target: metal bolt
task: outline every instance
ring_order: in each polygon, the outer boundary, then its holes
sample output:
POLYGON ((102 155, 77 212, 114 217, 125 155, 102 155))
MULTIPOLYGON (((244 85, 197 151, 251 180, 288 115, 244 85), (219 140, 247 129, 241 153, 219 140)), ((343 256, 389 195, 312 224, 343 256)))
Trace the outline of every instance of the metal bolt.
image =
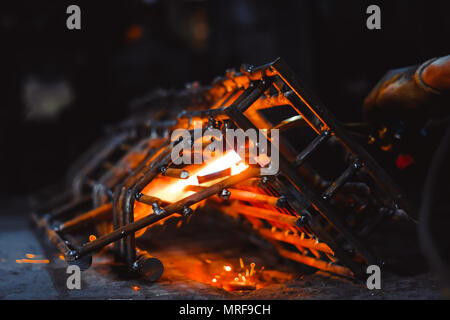
POLYGON ((302 228, 308 225, 309 223, 309 217, 307 215, 303 215, 297 219, 296 224, 298 227, 302 228))
POLYGON ((285 196, 283 195, 277 200, 276 205, 278 207, 283 207, 287 204, 287 200, 285 196))
POLYGON ((186 217, 190 216, 193 212, 193 209, 189 207, 185 206, 183 209, 183 215, 186 217))
POLYGON ((159 206, 155 201, 152 205, 152 206, 154 213, 154 214, 159 215, 163 214, 166 211, 163 208, 159 207, 159 206))
POLYGON ((230 191, 226 189, 222 189, 221 193, 219 194, 221 198, 225 199, 223 200, 228 200, 231 194, 231 192, 230 191))

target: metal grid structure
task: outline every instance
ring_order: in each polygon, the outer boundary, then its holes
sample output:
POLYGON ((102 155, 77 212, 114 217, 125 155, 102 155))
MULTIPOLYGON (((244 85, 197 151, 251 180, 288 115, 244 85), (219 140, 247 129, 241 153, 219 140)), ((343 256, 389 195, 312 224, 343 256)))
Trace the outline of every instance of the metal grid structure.
POLYGON ((245 218, 259 235, 271 242, 282 256, 322 270, 347 277, 362 277, 367 265, 383 263, 367 243, 367 236, 384 218, 414 216, 412 209, 393 181, 318 100, 294 77, 293 73, 280 58, 273 62, 260 67, 242 66, 240 71, 228 70, 225 76, 215 80, 211 87, 201 88, 195 85, 164 100, 166 104, 157 99, 147 101, 155 112, 130 119, 111 132, 107 138, 93 146, 70 172, 67 190, 33 214, 33 220, 65 256, 67 261, 89 267, 93 253, 114 242, 115 255, 130 269, 156 279, 161 275, 162 266, 159 260, 136 248, 136 236, 154 224, 171 216, 185 217, 190 215, 199 204, 209 203, 227 215, 245 218), (188 195, 173 202, 152 194, 150 185, 156 181, 170 183, 190 177, 198 168, 187 165, 174 165, 171 152, 177 143, 186 143, 181 139, 171 142, 169 133, 178 128, 193 130, 195 120, 207 128, 216 128, 226 134, 226 129, 267 129, 269 140, 271 128, 281 131, 279 151, 272 145, 271 153, 279 152, 279 172, 272 176, 261 176, 259 165, 248 165, 247 169, 233 176, 228 168, 206 176, 197 176, 199 184, 185 186, 188 195), (99 236, 86 242, 86 233, 94 229, 99 236), (317 154, 321 155, 323 161, 317 161, 317 154))

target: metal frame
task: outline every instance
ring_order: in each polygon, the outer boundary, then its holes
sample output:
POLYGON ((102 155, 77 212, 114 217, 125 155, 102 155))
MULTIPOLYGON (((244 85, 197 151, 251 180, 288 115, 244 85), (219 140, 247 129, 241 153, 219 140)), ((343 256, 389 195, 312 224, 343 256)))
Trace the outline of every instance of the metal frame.
MULTIPOLYGON (((208 187, 197 187, 194 194, 172 204, 141 192, 157 176, 166 174, 168 168, 176 173, 181 168, 172 168, 170 157, 172 144, 167 136, 148 140, 147 148, 140 150, 145 154, 139 162, 131 167, 114 172, 120 162, 110 165, 103 174, 109 177, 91 185, 91 194, 102 193, 96 196, 91 209, 59 224, 57 228, 52 226, 56 214, 35 218, 36 223, 45 230, 48 236, 71 263, 87 259, 90 264, 90 255, 109 244, 114 243, 118 259, 124 261, 129 270, 147 273, 157 266, 146 263, 151 258, 148 254, 142 259, 137 253, 135 232, 175 214, 187 216, 193 212, 191 206, 206 199, 215 202, 224 213, 234 216, 245 216, 259 234, 273 243, 282 255, 310 266, 347 277, 363 277, 366 264, 382 264, 381 260, 366 243, 368 232, 386 217, 414 215, 413 210, 395 184, 364 148, 352 139, 343 127, 315 97, 295 78, 293 73, 281 59, 260 67, 243 66, 239 72, 228 70, 225 77, 217 79, 212 86, 195 91, 190 97, 191 102, 183 105, 186 109, 174 109, 172 117, 177 120, 165 124, 154 120, 149 126, 160 124, 166 130, 177 128, 192 129, 192 119, 197 119, 210 126, 220 122, 230 127, 244 129, 287 129, 305 125, 314 131, 315 137, 306 148, 296 153, 287 140, 281 139, 279 173, 275 176, 262 177, 258 167, 252 167, 237 175, 231 176, 208 187), (308 163, 309 158, 321 146, 331 141, 346 150, 347 168, 333 181, 328 181, 308 163), (77 245, 64 238, 68 231, 75 230, 77 226, 88 223, 94 224, 101 220, 111 222, 114 229, 92 241, 77 245), (296 116, 273 125, 260 111, 267 108, 288 105, 296 111, 296 116), (135 221, 134 212, 135 201, 149 205, 149 215, 135 221), (348 222, 352 220, 358 220, 356 226, 348 222)), ((102 150, 93 150, 94 157, 78 170, 77 181, 84 181, 94 167, 104 166, 110 146, 102 150)), ((120 145, 122 140, 115 138, 117 142, 113 144, 112 149, 120 145)), ((81 190, 77 187, 74 192, 80 200, 81 190)))

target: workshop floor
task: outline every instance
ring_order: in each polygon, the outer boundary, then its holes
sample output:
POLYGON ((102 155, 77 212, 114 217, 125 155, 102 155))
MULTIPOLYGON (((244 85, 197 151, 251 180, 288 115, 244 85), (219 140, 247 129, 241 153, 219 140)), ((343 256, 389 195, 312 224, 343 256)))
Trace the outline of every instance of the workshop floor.
MULTIPOLYGON (((279 258, 276 254, 248 241, 248 236, 221 223, 211 227, 211 221, 206 220, 206 225, 201 225, 201 219, 196 220, 195 226, 190 222, 186 228, 166 227, 178 230, 178 237, 169 242, 168 232, 162 229, 144 237, 140 242, 141 247, 152 246, 151 254, 159 258, 165 266, 164 274, 158 282, 153 283, 140 279, 128 279, 115 272, 108 255, 97 255, 91 268, 82 273, 82 290, 68 290, 66 284, 67 278, 65 262, 56 256, 46 256, 35 235, 29 226, 22 199, 16 198, 4 205, 0 217, 0 299, 437 299, 441 297, 438 287, 428 273, 405 277, 382 273, 382 290, 368 290, 363 283, 357 284, 321 273, 308 274, 305 269, 296 264, 279 258), (227 291, 209 282, 223 265, 239 266, 239 257, 247 264, 254 262, 258 270, 264 266, 257 289, 248 291, 227 291), (17 263, 18 260, 26 258, 26 254, 34 255, 33 259, 48 259, 50 263, 17 263), (226 245, 222 242, 225 234, 227 239, 226 245), (194 229, 196 236, 191 237, 194 229)), ((174 230, 169 230, 172 235, 174 230)))

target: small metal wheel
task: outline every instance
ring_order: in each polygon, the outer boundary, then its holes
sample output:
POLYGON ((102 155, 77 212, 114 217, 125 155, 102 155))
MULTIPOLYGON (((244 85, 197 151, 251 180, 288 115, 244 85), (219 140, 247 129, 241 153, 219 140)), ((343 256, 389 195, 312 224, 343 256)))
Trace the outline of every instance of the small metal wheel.
POLYGON ((79 267, 81 271, 86 271, 92 264, 92 262, 93 260, 91 255, 88 255, 76 260, 68 261, 68 264, 71 265, 75 265, 79 267))
POLYGON ((140 275, 151 281, 157 281, 162 275, 164 267, 161 261, 145 252, 141 254, 133 265, 133 269, 140 275))

